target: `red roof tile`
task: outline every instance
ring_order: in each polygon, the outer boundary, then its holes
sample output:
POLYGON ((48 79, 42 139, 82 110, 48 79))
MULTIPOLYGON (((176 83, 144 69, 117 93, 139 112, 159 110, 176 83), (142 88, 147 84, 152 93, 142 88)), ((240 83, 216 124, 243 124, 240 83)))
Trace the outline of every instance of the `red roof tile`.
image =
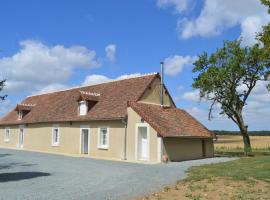
POLYGON ((214 137, 213 133, 211 132, 198 121, 185 111, 181 109, 164 107, 164 108, 158 105, 149 104, 133 102, 128 102, 128 105, 148 123, 163 137, 214 137))
POLYGON ((38 123, 43 122, 53 122, 74 121, 97 120, 115 119, 124 118, 127 113, 127 101, 137 101, 138 99, 154 79, 158 77, 158 74, 154 74, 116 81, 95 85, 78 88, 62 91, 32 96, 25 99, 21 104, 35 104, 31 111, 24 116, 22 120, 17 120, 17 115, 15 109, 13 110, 0 120, 0 124, 4 125, 13 124, 38 123), (81 91, 100 94, 97 102, 89 111, 86 116, 78 116, 78 103, 77 101, 81 95, 81 91))

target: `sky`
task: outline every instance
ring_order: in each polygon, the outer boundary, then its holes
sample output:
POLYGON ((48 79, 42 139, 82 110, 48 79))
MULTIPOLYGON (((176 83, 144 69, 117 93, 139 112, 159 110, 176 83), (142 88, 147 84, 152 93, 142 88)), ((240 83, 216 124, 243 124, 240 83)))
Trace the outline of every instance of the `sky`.
MULTIPOLYGON (((224 116, 220 116, 218 106, 214 111, 213 119, 208 120, 208 114, 209 102, 199 99, 199 94, 197 90, 192 89, 192 81, 195 76, 192 72, 193 63, 202 52, 212 53, 218 48, 222 47, 224 40, 233 40, 242 38, 242 46, 254 45, 256 33, 260 31, 262 26, 268 23, 270 19, 266 7, 262 6, 258 0, 142 0, 133 1, 129 0, 71 0, 67 1, 61 0, 56 1, 50 0, 43 1, 39 0, 3 0, 0 4, 0 22, 1 26, 0 49, 0 79, 7 79, 6 86, 1 94, 8 94, 8 98, 0 104, 0 117, 5 114, 27 96, 50 91, 54 91, 76 86, 88 85, 160 71, 159 62, 164 61, 165 67, 164 81, 177 106, 186 110, 210 129, 238 130, 236 126, 224 116)), ((250 97, 244 111, 244 118, 250 130, 270 130, 270 94, 266 91, 265 82, 259 82, 250 97)))

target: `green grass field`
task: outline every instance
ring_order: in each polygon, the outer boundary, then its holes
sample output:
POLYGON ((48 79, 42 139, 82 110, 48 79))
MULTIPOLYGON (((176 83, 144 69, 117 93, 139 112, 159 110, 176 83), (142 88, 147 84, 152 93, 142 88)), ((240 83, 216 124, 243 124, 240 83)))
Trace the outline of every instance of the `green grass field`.
POLYGON ((206 165, 204 166, 193 167, 188 170, 188 176, 184 181, 179 181, 174 185, 169 187, 165 187, 163 191, 162 191, 140 199, 155 200, 270 200, 270 156, 258 156, 254 157, 244 157, 237 160, 224 163, 206 165))

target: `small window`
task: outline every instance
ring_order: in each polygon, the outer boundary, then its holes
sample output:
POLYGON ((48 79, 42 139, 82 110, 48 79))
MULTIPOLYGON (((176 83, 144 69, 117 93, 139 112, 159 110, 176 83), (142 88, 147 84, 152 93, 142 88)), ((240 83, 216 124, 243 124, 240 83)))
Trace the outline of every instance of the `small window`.
POLYGON ((5 142, 9 142, 10 140, 10 128, 6 128, 5 131, 4 140, 5 142))
POLYGON ((100 128, 99 129, 99 138, 98 136, 99 140, 98 147, 102 149, 108 149, 109 145, 109 129, 106 127, 102 127, 100 128))
POLYGON ((17 112, 18 118, 18 120, 21 120, 23 117, 23 112, 24 111, 20 110, 17 112))
POLYGON ((52 145, 55 146, 59 146, 60 137, 59 128, 60 127, 55 126, 57 127, 53 127, 52 132, 52 145))
POLYGON ((86 101, 82 101, 80 102, 79 103, 79 115, 81 115, 82 116, 87 114, 88 109, 88 105, 86 101))

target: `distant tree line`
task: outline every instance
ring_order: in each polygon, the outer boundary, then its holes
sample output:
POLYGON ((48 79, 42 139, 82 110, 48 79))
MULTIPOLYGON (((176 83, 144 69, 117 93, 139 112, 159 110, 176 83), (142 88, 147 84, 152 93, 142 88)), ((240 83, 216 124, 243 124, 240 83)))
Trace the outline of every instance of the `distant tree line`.
MULTIPOLYGON (((217 130, 213 130, 213 132, 217 135, 241 135, 240 132, 241 131, 233 131, 217 130)), ((270 130, 266 131, 268 130, 264 130, 260 131, 249 131, 249 135, 252 136, 270 136, 270 130)))

